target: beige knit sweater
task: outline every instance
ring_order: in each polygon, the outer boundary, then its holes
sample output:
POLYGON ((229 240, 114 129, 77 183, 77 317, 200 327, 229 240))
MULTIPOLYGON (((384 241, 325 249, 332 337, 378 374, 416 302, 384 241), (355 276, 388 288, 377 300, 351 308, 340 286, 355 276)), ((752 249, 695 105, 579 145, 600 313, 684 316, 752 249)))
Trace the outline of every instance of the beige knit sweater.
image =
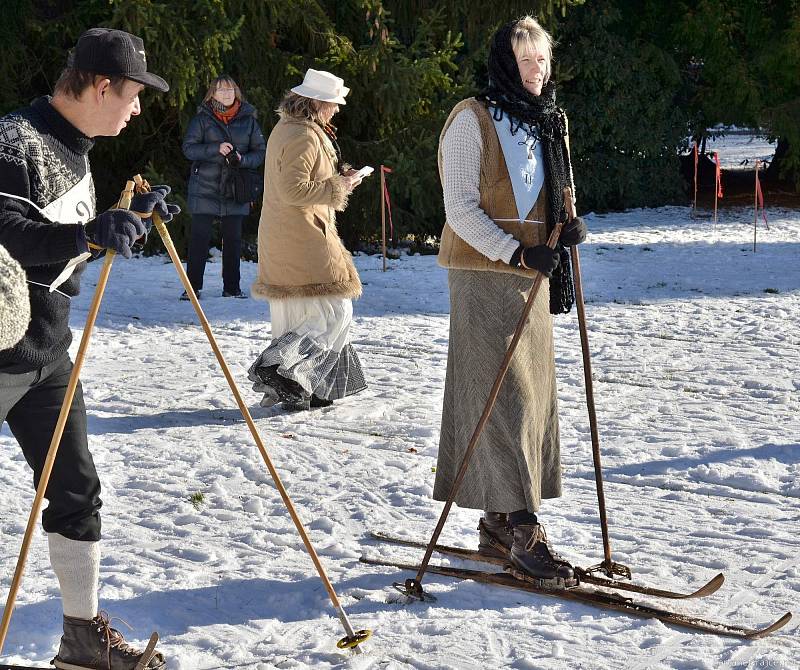
POLYGON ((447 222, 458 236, 479 252, 491 260, 509 262, 519 243, 514 237, 501 229, 480 207, 480 173, 483 148, 478 118, 471 109, 463 109, 453 120, 442 139, 442 158, 444 202, 447 222))

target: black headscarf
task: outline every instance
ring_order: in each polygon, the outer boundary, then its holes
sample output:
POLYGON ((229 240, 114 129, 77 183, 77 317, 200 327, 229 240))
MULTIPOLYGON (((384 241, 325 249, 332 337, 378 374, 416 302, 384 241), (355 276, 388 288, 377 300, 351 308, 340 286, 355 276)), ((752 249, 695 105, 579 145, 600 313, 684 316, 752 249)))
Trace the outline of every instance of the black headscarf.
MULTIPOLYGON (((522 124, 530 124, 536 138, 541 144, 544 161, 545 181, 547 188, 547 230, 549 236, 557 222, 566 220, 567 216, 563 198, 563 189, 571 186, 571 168, 565 142, 566 120, 564 113, 555 105, 556 91, 553 80, 545 84, 539 96, 533 95, 524 88, 512 45, 512 33, 518 21, 514 20, 501 27, 493 37, 488 60, 489 85, 478 94, 477 98, 493 108, 494 118, 499 121, 505 116, 509 121, 512 134, 516 133, 522 124)), ((560 262, 550 281, 550 313, 557 314, 569 312, 574 302, 574 290, 571 273, 569 252, 559 244, 560 262)))

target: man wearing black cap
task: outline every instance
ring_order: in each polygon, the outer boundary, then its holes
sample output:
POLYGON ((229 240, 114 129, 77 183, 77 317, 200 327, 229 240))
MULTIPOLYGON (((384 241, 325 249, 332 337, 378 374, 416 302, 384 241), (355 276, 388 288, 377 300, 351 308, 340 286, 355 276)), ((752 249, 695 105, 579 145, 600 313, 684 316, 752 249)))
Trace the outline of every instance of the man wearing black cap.
MULTIPOLYGON (((88 157, 96 136, 116 136, 141 109, 138 95, 146 85, 162 92, 169 90, 165 80, 147 71, 146 53, 141 38, 118 30, 95 28, 82 34, 51 96, 39 97, 29 106, 0 118, 0 242, 25 270, 30 296, 31 323, 21 341, 10 349, 0 351, 0 425, 6 419, 38 482, 73 366, 67 351, 72 337, 68 326, 70 299, 76 295, 91 247, 110 249, 130 259, 133 243, 147 231, 138 215, 156 211, 167 222, 179 209, 164 202, 170 187, 155 187, 151 193, 135 196, 130 210, 112 209, 96 215, 94 192, 88 157)), ((126 644, 121 634, 110 627, 108 616, 98 611, 100 515, 100 484, 88 446, 84 400, 79 383, 71 408, 46 494, 49 504, 43 515, 43 526, 47 534, 51 564, 59 581, 64 613, 64 632, 54 666, 67 670, 152 670, 166 667, 162 654, 151 651, 148 658, 126 644)))

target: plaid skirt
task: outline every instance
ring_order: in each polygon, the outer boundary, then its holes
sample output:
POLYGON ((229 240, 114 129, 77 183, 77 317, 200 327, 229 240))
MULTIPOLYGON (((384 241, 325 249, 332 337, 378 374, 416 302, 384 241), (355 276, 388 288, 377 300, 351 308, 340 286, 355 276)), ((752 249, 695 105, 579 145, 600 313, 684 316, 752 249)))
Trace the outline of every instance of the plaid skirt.
POLYGON ((349 340, 352 321, 352 301, 344 298, 321 297, 309 298, 275 299, 269 301, 272 324, 272 341, 251 366, 247 376, 254 382, 253 389, 267 394, 271 391, 264 386, 263 375, 259 375, 259 368, 277 366, 278 375, 297 383, 302 389, 304 402, 309 403, 312 395, 328 400, 336 400, 359 392, 366 388, 360 361, 349 340))

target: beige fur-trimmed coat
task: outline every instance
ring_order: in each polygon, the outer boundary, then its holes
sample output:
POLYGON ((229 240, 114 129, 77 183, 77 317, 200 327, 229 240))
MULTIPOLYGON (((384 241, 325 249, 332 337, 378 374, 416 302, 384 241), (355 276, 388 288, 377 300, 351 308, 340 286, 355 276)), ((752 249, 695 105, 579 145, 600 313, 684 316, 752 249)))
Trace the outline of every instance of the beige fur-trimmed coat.
POLYGON ((345 184, 337 169, 335 150, 322 129, 315 123, 282 115, 269 137, 266 150, 264 195, 258 233, 258 276, 252 287, 253 297, 268 299, 332 296, 355 298, 361 295, 361 283, 350 253, 342 244, 336 229, 335 212, 346 209, 348 196, 345 184))

